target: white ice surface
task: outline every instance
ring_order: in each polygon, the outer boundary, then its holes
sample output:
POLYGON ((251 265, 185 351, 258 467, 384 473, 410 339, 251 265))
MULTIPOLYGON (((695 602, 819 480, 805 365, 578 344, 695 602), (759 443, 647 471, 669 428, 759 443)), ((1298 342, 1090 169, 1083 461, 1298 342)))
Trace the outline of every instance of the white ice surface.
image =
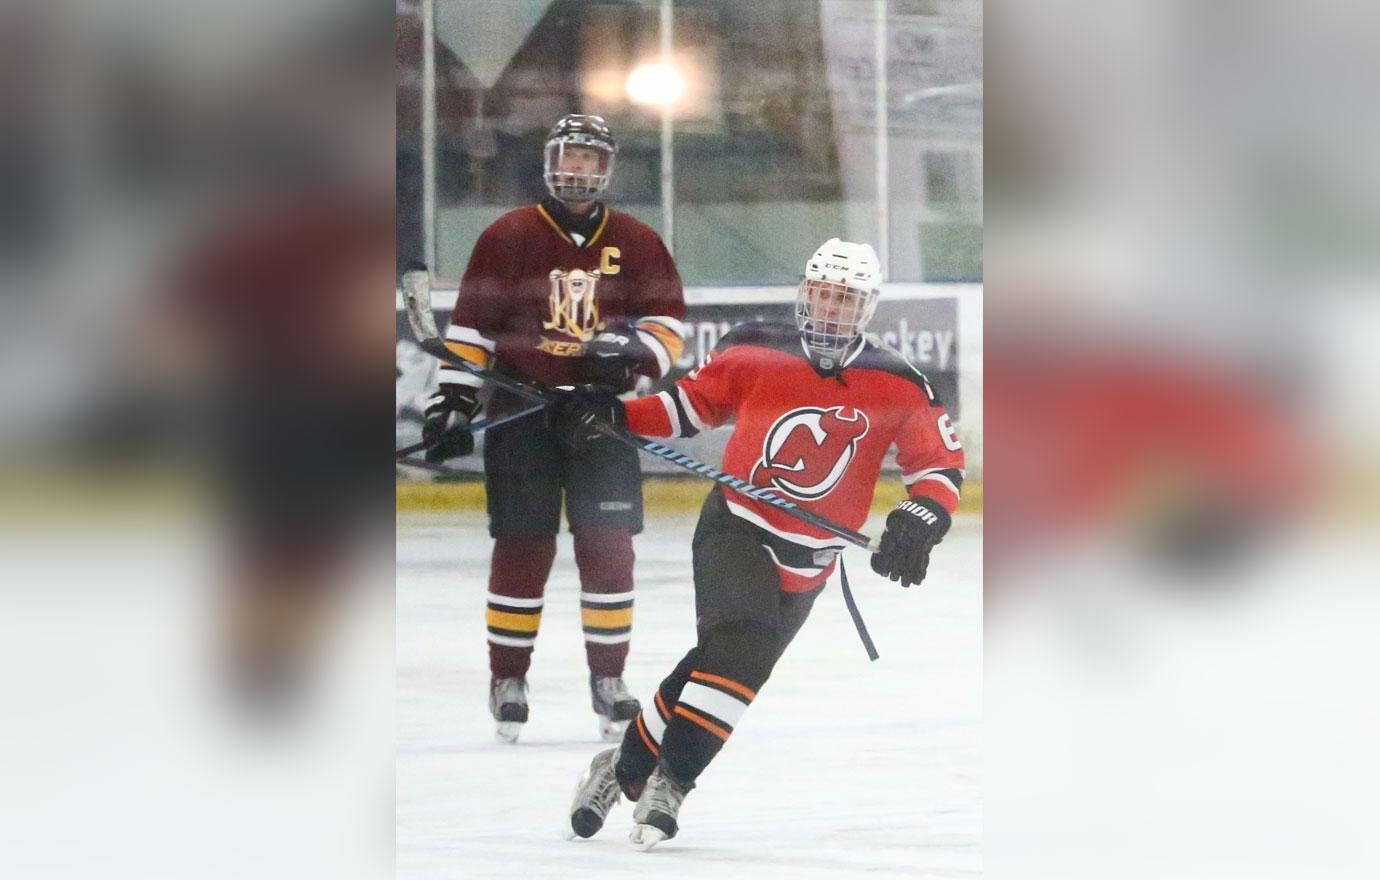
MULTIPOLYGON (((482 514, 402 516, 397 527, 397 865, 399 878, 515 878, 800 879, 886 876, 962 878, 981 874, 982 563, 980 518, 961 517, 935 553, 926 584, 907 591, 872 574, 862 551, 847 553, 850 582, 882 658, 870 664, 856 636, 835 579, 731 739, 684 803, 679 836, 645 855, 628 847, 631 806, 619 803, 602 831, 589 841, 565 840, 570 793, 583 766, 601 747, 590 705, 578 610, 578 581, 568 534, 562 534, 530 675, 531 718, 516 746, 496 743, 486 706, 488 674, 483 610, 490 546, 482 514)), ((694 641, 690 546, 694 515, 652 517, 637 540, 635 630, 626 678, 643 702, 694 641)))

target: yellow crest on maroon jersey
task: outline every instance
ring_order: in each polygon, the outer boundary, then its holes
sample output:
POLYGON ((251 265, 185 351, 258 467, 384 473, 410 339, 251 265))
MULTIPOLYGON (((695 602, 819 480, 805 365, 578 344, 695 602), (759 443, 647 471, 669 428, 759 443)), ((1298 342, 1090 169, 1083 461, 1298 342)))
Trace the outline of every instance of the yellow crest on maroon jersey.
POLYGON ((601 275, 599 270, 588 272, 577 269, 567 272, 557 269, 549 273, 550 289, 549 296, 550 318, 542 323, 545 329, 554 330, 574 337, 582 342, 589 342, 599 328, 598 306, 595 295, 596 287, 601 275))

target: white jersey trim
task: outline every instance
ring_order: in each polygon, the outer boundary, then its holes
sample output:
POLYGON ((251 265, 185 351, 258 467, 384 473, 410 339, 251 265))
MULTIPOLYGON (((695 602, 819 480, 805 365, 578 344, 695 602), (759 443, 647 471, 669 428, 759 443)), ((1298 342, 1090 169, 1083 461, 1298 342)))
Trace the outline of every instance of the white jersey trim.
POLYGON ((671 317, 663 315, 653 315, 640 318, 637 323, 641 324, 650 322, 660 324, 673 332, 680 337, 684 338, 686 334, 683 322, 671 317))
POLYGON ((451 324, 446 331, 446 339, 452 341, 478 346, 492 354, 495 350, 495 342, 484 336, 473 328, 461 325, 451 324))
POLYGON ((819 575, 825 570, 827 566, 822 566, 814 568, 798 568, 785 565, 779 559, 770 546, 763 545, 772 559, 776 566, 785 571, 804 577, 811 577, 819 575))
POLYGON ((822 539, 796 533, 785 531, 771 524, 757 513, 737 502, 726 494, 725 499, 730 512, 767 531, 793 543, 808 547, 812 549, 845 549, 834 539, 822 539))
POLYGON ((684 437, 684 429, 680 422, 675 403, 668 392, 663 391, 655 395, 662 404, 666 412, 672 430, 671 437, 684 437))
POLYGON ((658 370, 657 379, 665 375, 669 370, 671 365, 669 352, 661 341, 652 334, 643 330, 636 330, 635 334, 655 355, 658 370))
MULTIPOLYGON (((919 480, 929 474, 937 473, 948 470, 956 470, 953 468, 938 467, 924 469, 908 474, 904 474, 902 478, 904 484, 909 485, 919 480)), ((966 478, 966 469, 957 469, 960 476, 966 478)))
POLYGON ((457 367, 443 365, 438 375, 438 384, 449 384, 477 388, 482 387, 484 381, 474 374, 457 367))
POLYGON ((915 483, 926 481, 934 481, 942 484, 957 496, 961 495, 959 488, 947 477, 940 474, 928 474, 915 481, 915 483))
POLYGON ((696 429, 702 432, 710 429, 701 418, 690 400, 681 387, 678 384, 675 389, 684 408, 688 417, 696 429))

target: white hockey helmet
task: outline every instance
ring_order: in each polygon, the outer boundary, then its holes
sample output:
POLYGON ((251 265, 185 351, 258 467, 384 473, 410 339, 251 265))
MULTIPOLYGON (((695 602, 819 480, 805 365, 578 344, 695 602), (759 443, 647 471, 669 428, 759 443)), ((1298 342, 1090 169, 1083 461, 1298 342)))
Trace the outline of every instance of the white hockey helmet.
POLYGON ((808 349, 827 370, 847 352, 860 336, 875 312, 882 278, 879 259, 871 245, 832 238, 817 249, 806 263, 804 276, 799 286, 796 305, 796 322, 808 349))

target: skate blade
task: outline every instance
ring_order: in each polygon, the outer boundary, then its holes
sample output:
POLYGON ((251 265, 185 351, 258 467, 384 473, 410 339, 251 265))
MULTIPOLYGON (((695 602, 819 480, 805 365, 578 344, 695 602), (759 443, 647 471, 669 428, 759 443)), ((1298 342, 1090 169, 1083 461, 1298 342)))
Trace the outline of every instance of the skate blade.
POLYGON ((605 716, 599 716, 599 730, 601 738, 604 742, 620 742, 623 738, 629 722, 612 720, 605 716))
POLYGON ((629 835, 629 843, 636 849, 643 852, 648 851, 667 838, 661 830, 653 826, 644 824, 639 824, 634 826, 629 835))
POLYGON ((495 736, 498 741, 511 744, 517 742, 522 726, 522 722, 496 722, 495 736))

